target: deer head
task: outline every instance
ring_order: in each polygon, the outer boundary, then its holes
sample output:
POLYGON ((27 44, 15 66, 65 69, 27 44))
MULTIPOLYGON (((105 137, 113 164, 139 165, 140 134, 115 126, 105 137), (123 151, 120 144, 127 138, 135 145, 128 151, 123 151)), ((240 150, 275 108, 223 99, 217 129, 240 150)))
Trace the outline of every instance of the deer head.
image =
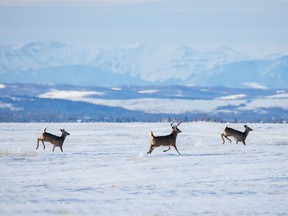
POLYGON ((181 131, 178 127, 182 122, 181 121, 175 125, 175 124, 174 120, 172 123, 170 123, 172 130, 178 133, 181 133, 181 131))
POLYGON ((64 130, 66 129, 60 129, 61 133, 62 131, 62 136, 66 136, 71 134, 66 131, 64 130))

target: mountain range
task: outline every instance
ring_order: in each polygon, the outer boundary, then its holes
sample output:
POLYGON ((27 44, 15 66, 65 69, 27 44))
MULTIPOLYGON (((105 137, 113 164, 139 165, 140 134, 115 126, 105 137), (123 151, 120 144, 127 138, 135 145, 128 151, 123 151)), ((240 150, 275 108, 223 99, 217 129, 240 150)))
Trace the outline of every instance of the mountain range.
POLYGON ((288 54, 277 54, 253 57, 242 54, 228 47, 220 47, 209 51, 203 52, 197 51, 188 46, 175 48, 149 47, 137 43, 126 47, 111 49, 89 48, 78 48, 57 42, 50 42, 31 42, 18 47, 0 45, 0 79, 2 83, 27 83, 50 84, 60 84, 102 86, 129 85, 174 85, 205 86, 209 87, 216 86, 222 86, 238 88, 287 88, 288 74, 288 54))

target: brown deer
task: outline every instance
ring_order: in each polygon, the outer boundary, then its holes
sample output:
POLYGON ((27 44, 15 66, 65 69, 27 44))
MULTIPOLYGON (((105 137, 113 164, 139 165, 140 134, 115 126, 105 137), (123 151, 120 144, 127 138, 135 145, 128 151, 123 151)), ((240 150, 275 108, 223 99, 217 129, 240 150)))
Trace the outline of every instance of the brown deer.
POLYGON ((150 146, 151 144, 150 149, 147 153, 147 154, 151 154, 153 150, 157 147, 162 146, 168 146, 168 149, 164 150, 164 152, 166 152, 170 150, 170 146, 173 146, 178 153, 180 155, 181 155, 176 146, 176 140, 178 133, 181 133, 181 130, 178 129, 178 127, 181 123, 181 122, 176 125, 174 125, 174 122, 170 124, 172 128, 172 130, 171 134, 164 136, 154 136, 153 132, 151 130, 150 135, 151 135, 150 146))
POLYGON ((221 135, 222 141, 223 139, 223 145, 225 142, 224 137, 230 141, 231 144, 231 139, 227 138, 230 136, 234 137, 236 140, 236 144, 238 144, 238 142, 242 142, 245 146, 246 145, 245 141, 250 131, 253 131, 253 129, 252 129, 246 125, 244 125, 245 129, 245 131, 243 132, 236 130, 232 128, 228 128, 230 127, 226 126, 222 134, 221 135))
POLYGON ((46 132, 47 127, 45 127, 40 138, 37 139, 37 145, 36 149, 40 148, 39 147, 39 141, 43 141, 42 142, 44 148, 42 149, 45 149, 45 146, 44 141, 49 142, 54 145, 52 151, 54 152, 55 147, 60 147, 60 148, 63 153, 63 144, 65 139, 67 135, 71 135, 63 129, 61 129, 59 130, 63 133, 62 134, 60 137, 46 132))

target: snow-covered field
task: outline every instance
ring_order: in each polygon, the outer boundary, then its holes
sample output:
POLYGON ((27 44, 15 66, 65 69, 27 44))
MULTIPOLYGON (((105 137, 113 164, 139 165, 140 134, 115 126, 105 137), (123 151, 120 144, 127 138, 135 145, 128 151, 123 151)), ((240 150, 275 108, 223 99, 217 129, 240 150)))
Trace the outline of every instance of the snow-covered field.
MULTIPOLYGON (((228 95, 217 98, 206 99, 181 99, 182 95, 181 91, 177 92, 174 96, 181 97, 177 99, 165 98, 154 98, 148 97, 154 94, 157 96, 158 90, 154 89, 151 89, 139 91, 140 94, 144 94, 142 98, 132 99, 113 99, 95 98, 95 96, 102 96, 106 94, 104 92, 88 91, 62 90, 52 89, 49 92, 39 95, 40 98, 56 99, 60 99, 85 102, 100 105, 115 107, 120 107, 131 110, 143 111, 149 113, 174 113, 179 114, 187 112, 204 112, 208 113, 217 111, 220 107, 231 106, 239 106, 238 110, 257 110, 265 108, 281 108, 288 111, 288 94, 285 90, 279 91, 275 94, 267 96, 263 96, 260 99, 258 95, 252 100, 244 94, 228 95)), ((234 112, 230 110, 224 110, 227 112, 234 112)))
MULTIPOLYGON (((86 214, 99 215, 203 215, 288 215, 288 141, 288 124, 248 124, 253 130, 248 137, 245 145, 226 142, 223 146, 220 134, 226 124, 198 122, 188 123, 183 122, 179 127, 182 131, 177 140, 178 149, 182 155, 178 155, 174 148, 164 154, 162 147, 155 149, 151 156, 146 154, 149 148, 149 134, 151 129, 157 135, 163 135, 171 132, 169 123, 77 123, 49 124, 47 131, 59 135, 59 129, 63 128, 72 134, 66 138, 63 154, 58 147, 52 153, 52 145, 47 143, 44 151, 41 145, 36 151, 36 139, 40 134, 45 124, 37 123, 20 124, 12 123, 0 124, 0 215, 82 215, 86 214)), ((240 130, 244 129, 242 124, 230 124, 230 126, 240 130)))

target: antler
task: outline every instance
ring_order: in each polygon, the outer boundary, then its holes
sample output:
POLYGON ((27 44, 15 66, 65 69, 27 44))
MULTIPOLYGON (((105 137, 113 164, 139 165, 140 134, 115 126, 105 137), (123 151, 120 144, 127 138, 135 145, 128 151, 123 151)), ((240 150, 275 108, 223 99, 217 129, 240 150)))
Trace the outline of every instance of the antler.
POLYGON ((175 126, 177 127, 183 122, 181 121, 175 126))
POLYGON ((181 120, 178 124, 177 122, 177 125, 174 125, 175 121, 174 121, 171 123, 170 124, 172 128, 177 128, 182 122, 181 120))

